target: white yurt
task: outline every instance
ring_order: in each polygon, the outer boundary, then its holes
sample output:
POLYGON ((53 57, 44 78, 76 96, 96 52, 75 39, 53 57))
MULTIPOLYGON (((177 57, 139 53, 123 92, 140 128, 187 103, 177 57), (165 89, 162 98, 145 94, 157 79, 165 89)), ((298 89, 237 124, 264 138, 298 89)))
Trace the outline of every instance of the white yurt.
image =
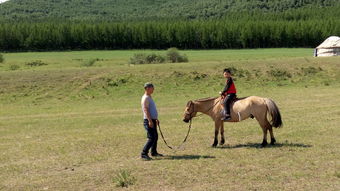
POLYGON ((314 56, 317 57, 335 56, 340 56, 340 37, 336 36, 332 36, 328 38, 322 43, 317 47, 315 48, 314 52, 314 56))

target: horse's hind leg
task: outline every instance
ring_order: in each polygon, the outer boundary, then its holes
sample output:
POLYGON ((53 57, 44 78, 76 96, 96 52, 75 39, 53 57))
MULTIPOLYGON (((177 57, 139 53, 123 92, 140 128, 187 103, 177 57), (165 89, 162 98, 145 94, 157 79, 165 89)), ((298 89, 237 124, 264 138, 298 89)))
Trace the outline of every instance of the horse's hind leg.
POLYGON ((272 127, 271 125, 269 129, 271 140, 270 144, 273 145, 275 144, 276 140, 274 136, 272 127))
POLYGON ((267 128, 263 127, 262 126, 263 134, 263 142, 261 144, 262 147, 264 147, 268 144, 267 139, 267 128))
POLYGON ((256 118, 260 125, 263 131, 263 141, 261 145, 263 147, 264 147, 268 144, 267 139, 267 132, 271 126, 269 122, 267 120, 265 116, 264 116, 260 118, 256 118))
POLYGON ((212 145, 212 147, 216 147, 218 143, 218 135, 220 127, 220 124, 221 122, 217 120, 216 122, 215 120, 215 132, 214 141, 212 145))
POLYGON ((221 122, 220 129, 221 138, 220 145, 224 145, 225 141, 224 132, 224 124, 225 123, 221 122))

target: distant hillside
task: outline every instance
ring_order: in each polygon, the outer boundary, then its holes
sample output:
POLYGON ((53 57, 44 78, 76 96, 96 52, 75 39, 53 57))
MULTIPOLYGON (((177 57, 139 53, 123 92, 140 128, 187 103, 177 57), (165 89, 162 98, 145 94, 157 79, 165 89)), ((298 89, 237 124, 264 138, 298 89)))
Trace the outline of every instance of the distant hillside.
POLYGON ((339 4, 339 0, 10 0, 0 5, 0 15, 2 19, 19 20, 25 19, 28 20, 42 20, 50 18, 56 19, 87 20, 111 20, 115 21, 124 20, 146 20, 180 18, 195 19, 220 18, 232 13, 239 12, 259 11, 260 12, 282 12, 290 10, 294 10, 304 8, 319 8, 332 6, 339 4))

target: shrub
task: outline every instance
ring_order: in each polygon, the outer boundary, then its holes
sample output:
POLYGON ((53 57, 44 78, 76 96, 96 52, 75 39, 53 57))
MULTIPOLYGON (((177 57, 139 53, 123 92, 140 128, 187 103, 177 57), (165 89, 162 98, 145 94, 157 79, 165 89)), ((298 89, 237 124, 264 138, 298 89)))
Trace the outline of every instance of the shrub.
POLYGON ((0 54, 0 63, 3 63, 4 62, 4 58, 2 54, 0 54))
POLYGON ((17 70, 21 67, 20 66, 15 64, 13 64, 9 66, 9 69, 13 71, 16 70, 17 70))
POLYGON ((152 54, 139 53, 138 54, 134 54, 134 56, 130 58, 130 64, 147 64, 164 63, 166 61, 165 57, 157 54, 151 53, 152 54))
POLYGON ((183 55, 180 54, 177 48, 169 48, 166 53, 167 58, 169 62, 176 63, 184 62, 188 62, 188 59, 186 55, 185 54, 183 55))
POLYGON ((39 66, 48 65, 40 60, 35 60, 37 61, 33 61, 25 64, 32 67, 36 66, 39 66))
POLYGON ((136 178, 132 176, 130 172, 126 170, 121 170, 117 172, 116 177, 114 177, 113 182, 115 182, 117 187, 127 187, 134 184, 136 180, 136 178))
POLYGON ((164 63, 166 59, 165 60, 164 56, 158 55, 153 53, 146 56, 147 63, 164 63))
POLYGON ((146 64, 146 54, 145 54, 139 53, 141 54, 134 54, 134 56, 130 58, 130 64, 146 64))
POLYGON ((165 56, 153 53, 149 54, 142 53, 134 54, 134 56, 130 58, 130 64, 148 64, 163 63, 167 61, 173 63, 184 62, 188 62, 188 59, 186 55, 182 55, 179 53, 177 48, 171 48, 169 49, 168 49, 165 56))

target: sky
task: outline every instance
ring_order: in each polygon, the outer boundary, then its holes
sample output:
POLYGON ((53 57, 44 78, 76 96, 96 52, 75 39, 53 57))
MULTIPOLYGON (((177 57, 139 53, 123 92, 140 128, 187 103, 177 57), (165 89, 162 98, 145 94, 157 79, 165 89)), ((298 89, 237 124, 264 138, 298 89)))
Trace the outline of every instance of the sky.
POLYGON ((7 0, 0 0, 0 3, 2 3, 6 1, 9 1, 7 0))

